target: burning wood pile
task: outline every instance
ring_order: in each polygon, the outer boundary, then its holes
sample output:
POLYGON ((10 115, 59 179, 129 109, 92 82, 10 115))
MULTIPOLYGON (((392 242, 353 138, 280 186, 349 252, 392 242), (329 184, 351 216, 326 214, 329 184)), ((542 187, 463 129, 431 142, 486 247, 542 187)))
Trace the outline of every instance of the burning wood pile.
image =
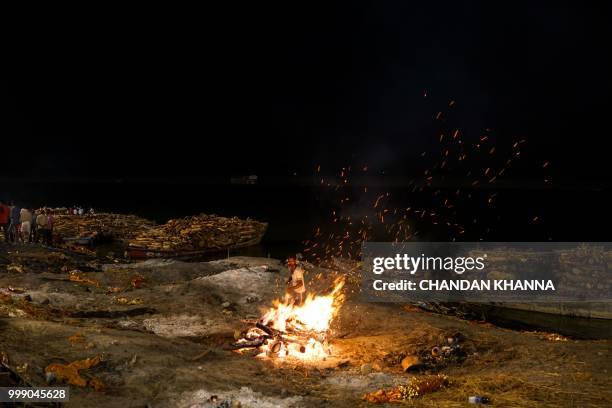
POLYGON ((97 213, 95 214, 75 215, 59 214, 54 216, 54 233, 64 238, 89 238, 94 239, 98 237, 105 237, 120 240, 128 240, 138 235, 154 226, 154 222, 132 215, 109 213, 97 213))
POLYGON ((249 219, 243 220, 236 217, 229 218, 213 215, 200 214, 179 219, 172 219, 162 225, 142 231, 129 242, 129 247, 145 249, 149 251, 192 251, 221 249, 231 247, 242 247, 257 244, 263 236, 267 228, 267 224, 249 219))
POLYGON ((344 300, 342 289, 344 285, 344 278, 338 278, 334 283, 334 287, 328 295, 308 295, 302 305, 296 305, 288 294, 283 301, 274 301, 274 307, 269 309, 255 325, 242 332, 239 339, 228 347, 233 350, 242 350, 249 349, 258 351, 257 358, 293 358, 312 361, 324 360, 331 355, 331 346, 329 342, 329 334, 330 324, 337 315, 344 300))

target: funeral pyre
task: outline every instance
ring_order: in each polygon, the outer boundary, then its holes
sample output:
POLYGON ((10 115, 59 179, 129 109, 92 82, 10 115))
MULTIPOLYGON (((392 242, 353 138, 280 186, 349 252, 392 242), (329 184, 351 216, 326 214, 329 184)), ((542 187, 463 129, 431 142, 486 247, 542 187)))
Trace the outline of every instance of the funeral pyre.
POLYGON ((98 237, 104 237, 117 240, 127 240, 135 237, 155 225, 154 222, 134 215, 110 213, 98 213, 94 214, 75 215, 61 214, 54 215, 54 234, 66 239, 75 238, 89 238, 94 239, 98 237))
POLYGON ((295 358, 300 360, 313 361, 324 360, 332 354, 332 347, 329 343, 330 324, 337 315, 345 299, 343 292, 344 277, 335 280, 332 290, 328 294, 322 295, 308 294, 302 305, 297 305, 289 294, 284 299, 275 301, 274 306, 267 311, 255 325, 242 332, 240 338, 229 346, 233 350, 256 349, 258 358, 295 358))
POLYGON ((166 223, 143 231, 129 241, 129 247, 143 249, 150 251, 190 251, 222 249, 232 247, 240 247, 257 244, 263 236, 267 228, 267 224, 249 219, 244 220, 236 217, 228 218, 215 215, 200 214, 199 215, 170 220, 166 223))

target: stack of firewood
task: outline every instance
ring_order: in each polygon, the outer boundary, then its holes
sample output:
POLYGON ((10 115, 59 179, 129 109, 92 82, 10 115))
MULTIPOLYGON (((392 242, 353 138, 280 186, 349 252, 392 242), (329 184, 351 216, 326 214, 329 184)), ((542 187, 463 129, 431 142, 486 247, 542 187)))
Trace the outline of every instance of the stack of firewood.
POLYGON ((230 218, 213 215, 200 214, 179 219, 171 219, 165 224, 145 230, 129 242, 130 247, 147 249, 153 251, 188 251, 214 249, 219 249, 228 247, 243 246, 254 244, 260 241, 267 228, 268 224, 248 219, 244 220, 236 217, 230 218))
POLYGON ((154 222, 132 215, 108 213, 96 213, 98 214, 74 215, 54 215, 54 233, 64 238, 77 238, 94 237, 102 235, 117 240, 127 240, 131 239, 154 226, 154 222))
POLYGON ((223 346, 229 350, 252 349, 260 352, 264 350, 269 357, 284 355, 289 355, 289 349, 290 345, 294 346, 294 350, 300 353, 306 353, 308 345, 310 341, 320 341, 321 346, 329 350, 329 346, 326 334, 312 331, 297 331, 289 325, 286 332, 274 328, 257 321, 255 325, 239 333, 234 334, 236 341, 223 346))

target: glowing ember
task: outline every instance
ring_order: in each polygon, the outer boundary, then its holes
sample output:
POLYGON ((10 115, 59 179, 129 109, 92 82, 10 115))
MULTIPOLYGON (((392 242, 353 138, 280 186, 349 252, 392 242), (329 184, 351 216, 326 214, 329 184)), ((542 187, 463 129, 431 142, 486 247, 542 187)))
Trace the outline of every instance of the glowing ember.
POLYGON ((261 352, 257 357, 276 357, 280 358, 293 357, 304 360, 323 360, 331 354, 331 347, 328 343, 328 332, 332 321, 337 314, 344 300, 342 289, 344 285, 344 279, 340 278, 335 281, 333 290, 327 295, 317 295, 309 294, 301 306, 295 305, 290 296, 286 296, 284 301, 275 301, 274 306, 265 313, 261 320, 262 325, 247 332, 246 341, 266 334, 262 327, 273 330, 275 336, 260 347, 261 352))

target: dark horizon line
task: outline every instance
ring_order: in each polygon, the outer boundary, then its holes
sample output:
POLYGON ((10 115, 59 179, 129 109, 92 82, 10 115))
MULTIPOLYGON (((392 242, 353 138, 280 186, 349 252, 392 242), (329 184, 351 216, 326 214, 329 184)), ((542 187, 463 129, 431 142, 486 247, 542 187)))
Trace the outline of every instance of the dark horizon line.
MULTIPOLYGON (((176 177, 123 177, 101 178, 75 177, 0 177, 0 184, 90 184, 109 185, 150 184, 205 185, 250 186, 277 187, 281 186, 294 187, 321 187, 341 185, 336 175, 286 176, 264 176, 259 178, 256 184, 252 186, 239 181, 232 182, 232 178, 242 178, 247 176, 233 176, 176 177), (325 179, 325 185, 321 185, 321 178, 325 179)), ((466 188, 475 190, 502 189, 525 189, 550 190, 554 189, 575 190, 603 190, 612 189, 612 181, 604 180, 556 179, 545 183, 543 179, 523 178, 507 178, 499 179, 492 183, 482 180, 476 185, 472 185, 473 178, 450 176, 439 176, 429 184, 430 188, 466 188)), ((404 187, 420 187, 428 185, 426 181, 422 178, 388 175, 384 176, 356 176, 350 177, 349 187, 393 188, 404 187)))

